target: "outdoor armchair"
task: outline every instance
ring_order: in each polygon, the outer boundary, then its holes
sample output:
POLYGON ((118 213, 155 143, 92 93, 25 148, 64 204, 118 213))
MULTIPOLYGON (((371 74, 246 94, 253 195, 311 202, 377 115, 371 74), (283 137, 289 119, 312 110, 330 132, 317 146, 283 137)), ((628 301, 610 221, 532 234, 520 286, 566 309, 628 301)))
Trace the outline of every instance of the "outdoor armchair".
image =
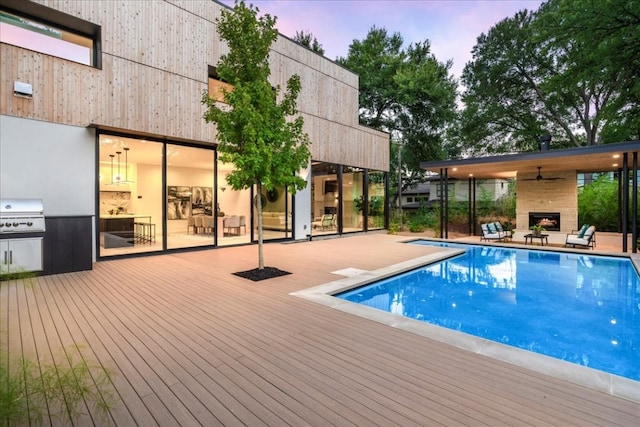
POLYGON ((565 247, 589 247, 594 250, 595 246, 595 235, 596 227, 586 224, 579 230, 572 230, 571 234, 567 234, 565 242, 565 247))

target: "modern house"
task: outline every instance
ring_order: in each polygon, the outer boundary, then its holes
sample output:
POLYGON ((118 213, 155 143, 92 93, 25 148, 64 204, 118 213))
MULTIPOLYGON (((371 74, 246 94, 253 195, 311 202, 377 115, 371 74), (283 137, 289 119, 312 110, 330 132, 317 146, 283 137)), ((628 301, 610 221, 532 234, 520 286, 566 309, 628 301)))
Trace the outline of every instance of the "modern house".
MULTIPOLYGON (((216 32, 216 20, 226 6, 210 0, 155 0, 114 2, 108 1, 0 0, 0 199, 42 199, 46 228, 42 236, 43 274, 89 269, 96 260, 112 257, 252 243, 256 240, 255 190, 233 191, 224 179, 233 166, 217 161, 215 125, 204 123, 205 108, 200 101, 204 92, 215 98, 220 84, 215 67, 227 48, 216 32)), ((302 77, 298 108, 311 142, 312 162, 298 173, 309 182, 306 189, 292 196, 285 187, 263 194, 265 240, 303 240, 316 234, 362 232, 385 227, 387 209, 370 211, 371 200, 387 200, 389 160, 389 135, 358 124, 358 76, 324 57, 280 35, 272 47, 270 58, 272 84, 283 86, 294 73, 302 77), (334 216, 331 230, 315 230, 311 222, 325 214, 334 216)), ((22 236, 0 232, 1 239, 17 239, 22 236)))

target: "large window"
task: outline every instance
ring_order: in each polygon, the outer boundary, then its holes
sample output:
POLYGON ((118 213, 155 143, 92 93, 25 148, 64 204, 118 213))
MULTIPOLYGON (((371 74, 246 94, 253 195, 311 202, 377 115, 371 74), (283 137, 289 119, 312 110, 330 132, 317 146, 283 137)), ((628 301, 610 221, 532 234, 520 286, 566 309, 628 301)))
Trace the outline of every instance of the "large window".
POLYGON ((343 232, 363 231, 364 227, 364 218, 366 203, 366 199, 364 191, 364 169, 346 166, 343 166, 342 179, 342 216, 343 232))
POLYGON ((312 195, 312 235, 333 234, 338 232, 338 209, 339 195, 338 174, 339 166, 331 163, 319 162, 312 162, 312 187, 311 191, 312 195))
POLYGON ((368 189, 367 193, 368 197, 368 230, 384 228, 385 186, 386 174, 381 171, 368 171, 368 189))
POLYGON ((163 143, 103 134, 99 138, 99 232, 100 256, 110 256, 163 250, 162 242, 164 217, 162 182, 163 143))
POLYGON ((223 89, 229 92, 233 89, 232 85, 221 80, 219 76, 215 67, 211 66, 209 68, 208 91, 209 98, 219 102, 224 102, 224 94, 223 89))
MULTIPOLYGON (((293 223, 292 212, 292 195, 283 187, 277 187, 268 192, 263 186, 262 195, 262 211, 263 239, 268 240, 288 238, 292 237, 292 227, 293 223)), ((255 228, 255 237, 258 238, 258 224, 256 219, 254 226, 255 228)), ((257 218, 257 210, 254 203, 255 218, 257 218)))
POLYGON ((210 149, 182 146, 168 143, 166 149, 167 162, 166 166, 167 232, 167 248, 171 249, 188 247, 214 245, 215 220, 214 213, 214 151, 210 149))
POLYGON ((235 191, 227 181, 227 176, 233 169, 233 165, 218 162, 217 173, 217 224, 218 228, 217 243, 220 246, 247 243, 251 242, 251 189, 235 191))
POLYGON ((100 27, 70 15, 66 15, 62 13, 28 1, 18 2, 6 2, 0 1, 0 42, 9 44, 99 68, 100 64, 99 48, 100 44, 100 27), (4 4, 19 8, 19 10, 5 8, 4 4))

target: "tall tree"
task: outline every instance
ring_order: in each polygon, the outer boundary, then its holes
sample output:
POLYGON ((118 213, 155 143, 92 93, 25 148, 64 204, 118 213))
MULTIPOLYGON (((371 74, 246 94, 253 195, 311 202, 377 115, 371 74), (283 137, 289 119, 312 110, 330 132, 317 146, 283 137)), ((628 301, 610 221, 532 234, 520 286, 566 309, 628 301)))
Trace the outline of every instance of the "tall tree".
MULTIPOLYGON (((203 119, 217 125, 218 152, 220 161, 234 165, 233 171, 226 176, 227 183, 236 191, 256 187, 256 195, 261 195, 263 185, 268 192, 276 187, 286 186, 292 194, 306 186, 306 181, 295 174, 302 168, 307 166, 310 158, 308 135, 303 132, 303 120, 300 116, 292 118, 297 112, 297 98, 301 88, 299 75, 289 77, 284 93, 279 85, 274 88, 270 82, 269 51, 278 34, 275 28, 276 18, 266 14, 257 19, 258 8, 247 7, 244 1, 236 2, 233 10, 223 10, 217 22, 217 30, 222 40, 227 41, 229 52, 221 56, 216 68, 220 78, 232 86, 232 90, 223 90, 224 104, 220 104, 204 93, 201 101, 208 107, 203 119)), ((259 270, 264 269, 262 211, 261 197, 255 197, 258 223, 259 270)))
POLYGON ((293 39, 296 42, 324 56, 325 51, 321 44, 318 41, 314 35, 310 32, 301 31, 297 31, 293 39))
POLYGON ((462 81, 465 88, 462 99, 465 107, 461 117, 461 128, 466 151, 480 154, 502 152, 532 150, 541 135, 550 132, 557 135, 560 131, 557 127, 548 130, 548 123, 543 117, 545 108, 544 101, 540 96, 540 86, 548 76, 549 68, 542 66, 550 60, 543 57, 539 49, 533 41, 531 26, 534 14, 522 10, 512 18, 505 19, 496 25, 486 34, 481 34, 472 52, 473 60, 465 65, 462 76, 462 81))
MULTIPOLYGON (((625 94, 625 79, 619 67, 610 65, 612 51, 603 56, 604 50, 595 48, 600 42, 609 47, 613 39, 597 42, 591 33, 571 31, 569 25, 581 21, 587 9, 575 5, 591 5, 605 2, 588 2, 568 0, 552 0, 536 12, 522 11, 492 27, 488 33, 480 35, 473 50, 473 59, 465 67, 462 78, 465 89, 463 100, 465 107, 462 117, 462 131, 466 141, 473 141, 465 147, 471 152, 525 151, 537 149, 540 136, 548 133, 554 135, 555 146, 572 146, 595 145, 607 142, 603 136, 622 125, 620 112, 634 105, 625 94), (570 4, 574 7, 571 17, 564 13, 570 4)), ((613 0, 605 3, 620 4, 625 0, 613 0)))
MULTIPOLYGON (((404 49, 402 36, 398 33, 389 34, 386 29, 373 26, 364 40, 353 40, 346 58, 338 58, 337 62, 359 74, 359 92, 360 122, 365 125, 391 133, 393 143, 402 146, 403 189, 420 181, 423 173, 419 166, 420 161, 433 160, 443 157, 447 130, 456 117, 456 82, 450 74, 451 62, 441 63, 432 55, 429 41, 413 43, 404 49)), ((397 169, 391 176, 392 185, 397 183, 397 169)), ((397 154, 398 150, 393 148, 392 152, 397 154)), ((397 167, 394 160, 391 167, 397 167)))
MULTIPOLYGON (((640 2, 624 0, 592 1, 567 0, 549 0, 542 5, 536 24, 540 29, 544 38, 552 40, 554 44, 571 44, 579 43, 581 49, 571 59, 572 75, 578 78, 587 75, 598 75, 604 81, 617 87, 616 97, 602 108, 603 124, 600 137, 603 143, 627 140, 640 139, 640 80, 636 77, 640 66, 640 2)), ((568 85, 573 83, 565 80, 568 85)))

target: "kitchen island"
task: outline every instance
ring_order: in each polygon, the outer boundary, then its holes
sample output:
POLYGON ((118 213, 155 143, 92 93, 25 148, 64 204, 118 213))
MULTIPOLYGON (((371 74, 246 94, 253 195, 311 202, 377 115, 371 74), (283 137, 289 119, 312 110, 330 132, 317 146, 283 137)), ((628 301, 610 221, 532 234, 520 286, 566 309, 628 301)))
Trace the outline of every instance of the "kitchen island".
POLYGON ((152 238, 155 241, 155 229, 151 236, 152 224, 150 215, 121 214, 115 215, 100 215, 100 242, 102 247, 107 248, 112 248, 133 246, 138 242, 150 242, 152 238))

